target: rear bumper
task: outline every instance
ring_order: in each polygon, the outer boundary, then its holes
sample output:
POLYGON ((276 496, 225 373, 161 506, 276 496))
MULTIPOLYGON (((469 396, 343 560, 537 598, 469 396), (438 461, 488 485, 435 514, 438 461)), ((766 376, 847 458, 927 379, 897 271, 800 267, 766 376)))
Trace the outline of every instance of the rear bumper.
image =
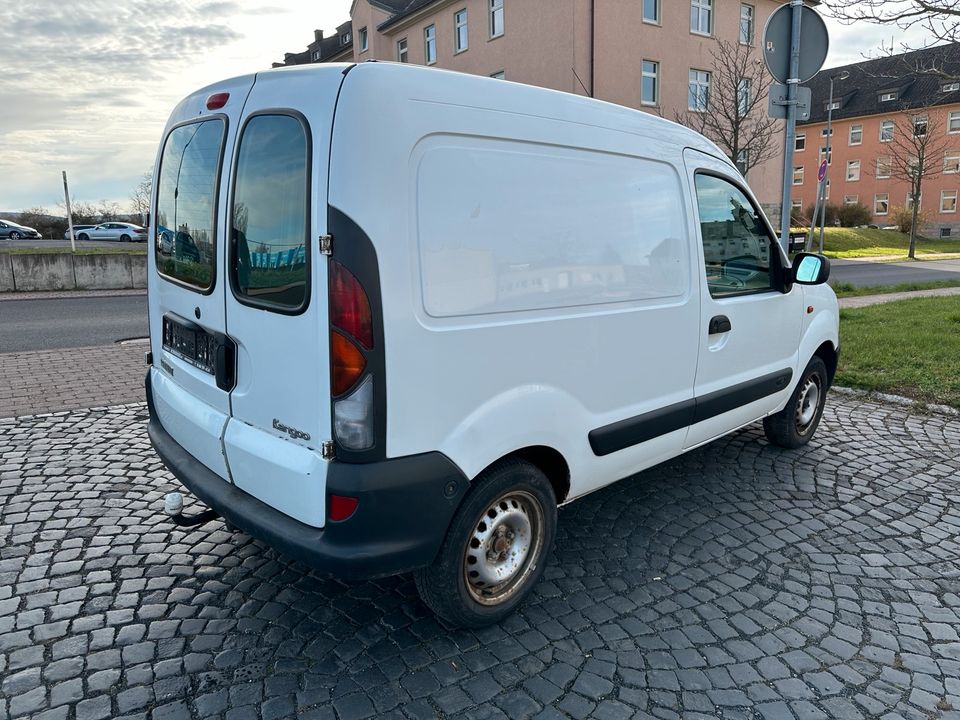
POLYGON ((343 495, 359 499, 357 509, 351 517, 339 522, 328 521, 323 529, 304 524, 257 499, 218 476, 186 451, 163 427, 155 411, 149 370, 146 379, 146 396, 150 415, 148 434, 157 453, 169 470, 200 500, 234 525, 275 548, 283 554, 333 576, 356 579, 393 575, 426 566, 432 562, 440 548, 453 515, 468 487, 468 480, 448 458, 440 453, 429 453, 365 464, 354 464, 331 461, 326 478, 327 495, 343 495))

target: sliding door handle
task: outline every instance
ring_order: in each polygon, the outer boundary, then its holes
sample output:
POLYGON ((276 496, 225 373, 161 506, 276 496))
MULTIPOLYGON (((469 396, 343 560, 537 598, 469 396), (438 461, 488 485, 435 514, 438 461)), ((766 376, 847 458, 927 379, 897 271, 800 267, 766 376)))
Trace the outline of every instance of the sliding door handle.
POLYGON ((708 330, 709 335, 719 334, 729 332, 731 331, 732 327, 731 323, 728 317, 724 315, 719 315, 712 318, 709 323, 708 330))

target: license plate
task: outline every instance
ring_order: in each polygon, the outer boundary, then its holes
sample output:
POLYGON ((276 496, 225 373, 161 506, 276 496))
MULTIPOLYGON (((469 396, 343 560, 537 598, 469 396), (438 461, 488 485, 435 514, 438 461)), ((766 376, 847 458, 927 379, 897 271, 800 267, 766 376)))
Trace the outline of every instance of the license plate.
POLYGON ((216 350, 217 342, 214 336, 195 324, 187 322, 165 315, 163 319, 163 348, 169 352, 197 368, 211 374, 215 374, 216 350))

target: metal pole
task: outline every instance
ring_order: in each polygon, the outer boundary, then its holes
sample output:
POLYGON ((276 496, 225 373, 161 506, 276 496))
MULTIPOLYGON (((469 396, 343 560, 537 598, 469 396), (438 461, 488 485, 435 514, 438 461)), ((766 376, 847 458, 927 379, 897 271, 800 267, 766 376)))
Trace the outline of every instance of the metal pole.
POLYGON ((64 170, 62 173, 65 197, 66 208, 71 246, 72 253, 76 251, 73 225, 72 220, 72 216, 66 171, 64 170))
POLYGON ((830 79, 828 109, 827 136, 826 152, 827 166, 824 176, 822 193, 824 198, 821 209, 821 215, 819 239, 819 253, 822 254, 824 245, 824 231, 826 212, 826 206, 827 194, 826 190, 829 176, 829 168, 831 164, 832 156, 832 111, 834 82, 835 76, 831 76, 830 79))
POLYGON ((781 209, 781 243, 785 253, 789 252, 789 236, 791 212, 792 168, 795 147, 797 91, 799 80, 800 35, 803 0, 790 0, 792 25, 791 40, 790 73, 787 82, 787 113, 781 209))

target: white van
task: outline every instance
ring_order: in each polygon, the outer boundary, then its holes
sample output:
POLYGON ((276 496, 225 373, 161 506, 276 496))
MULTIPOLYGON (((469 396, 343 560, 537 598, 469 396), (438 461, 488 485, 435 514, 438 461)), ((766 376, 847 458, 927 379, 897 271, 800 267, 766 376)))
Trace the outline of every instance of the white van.
POLYGON ((412 571, 424 602, 453 624, 478 625, 495 621, 514 609, 539 579, 554 539, 559 506, 762 418, 771 443, 798 448, 814 434, 836 366, 839 346, 837 301, 825 282, 830 266, 822 256, 798 255, 791 266, 742 176, 715 145, 680 125, 623 107, 524 85, 406 65, 369 63, 284 68, 224 81, 185 98, 169 119, 157 160, 149 269, 150 356, 147 382, 151 439, 162 460, 194 495, 226 520, 285 554, 336 576, 362 578, 412 571))

